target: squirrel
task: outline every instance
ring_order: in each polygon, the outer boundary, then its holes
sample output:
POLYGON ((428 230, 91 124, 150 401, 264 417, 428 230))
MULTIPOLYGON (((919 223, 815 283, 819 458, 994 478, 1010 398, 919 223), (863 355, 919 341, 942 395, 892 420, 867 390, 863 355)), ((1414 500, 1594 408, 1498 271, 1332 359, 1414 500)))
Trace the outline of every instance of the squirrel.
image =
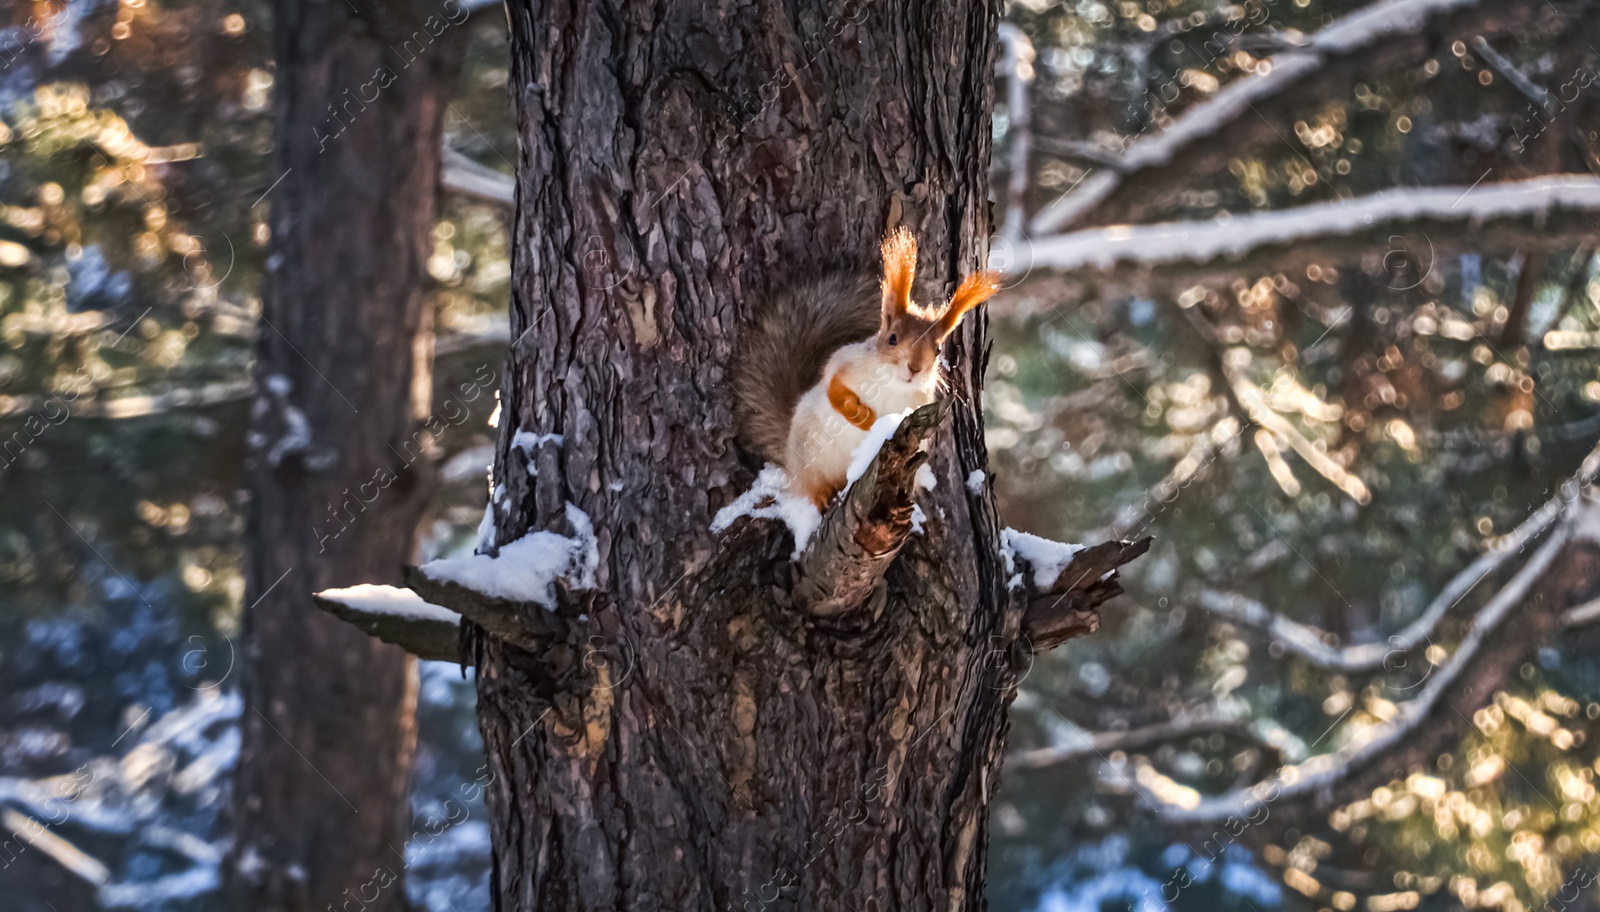
POLYGON ((741 439, 748 448, 786 470, 792 494, 806 497, 821 510, 845 487, 853 454, 880 415, 905 411, 934 401, 943 383, 938 360, 940 348, 966 314, 999 291, 999 274, 981 271, 965 278, 947 302, 935 307, 918 306, 911 298, 917 260, 917 241, 905 227, 890 231, 881 243, 882 279, 863 273, 833 273, 782 290, 763 305, 734 370, 734 383, 741 439))

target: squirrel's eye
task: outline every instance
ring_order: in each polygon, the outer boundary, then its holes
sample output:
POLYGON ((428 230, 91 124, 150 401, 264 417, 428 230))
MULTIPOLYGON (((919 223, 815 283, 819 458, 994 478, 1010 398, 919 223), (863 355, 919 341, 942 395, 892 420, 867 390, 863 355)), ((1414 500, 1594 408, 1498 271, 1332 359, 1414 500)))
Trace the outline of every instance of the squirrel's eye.
POLYGON ((897 343, 897 338, 896 334, 892 333, 888 337, 887 341, 890 346, 895 346, 897 343))

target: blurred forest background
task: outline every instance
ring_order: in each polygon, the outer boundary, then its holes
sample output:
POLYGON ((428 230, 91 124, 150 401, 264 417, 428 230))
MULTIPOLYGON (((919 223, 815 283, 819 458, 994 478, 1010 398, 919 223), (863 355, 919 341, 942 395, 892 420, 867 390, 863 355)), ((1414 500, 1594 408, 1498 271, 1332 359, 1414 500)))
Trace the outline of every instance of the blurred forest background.
MULTIPOLYGON (((1072 542, 1148 532, 1157 538, 1097 633, 1037 660, 1013 709, 1013 761, 991 821, 990 903, 997 910, 1599 909, 1600 604, 1569 610, 1557 637, 1530 645, 1519 673, 1426 766, 1333 811, 1202 841, 1174 835, 1169 811, 1286 770, 1318 770, 1395 724, 1464 649, 1469 621, 1526 593, 1545 505, 1600 439, 1600 86, 1600 3, 1396 0, 1373 7, 1335 0, 1017 0, 1008 5, 997 75, 994 265, 1007 271, 1008 291, 990 307, 989 444, 1000 508, 1021 529, 1072 542)), ((273 171, 271 9, 254 0, 70 0, 5 5, 0 31, 0 840, 0 890, 14 910, 215 910, 229 830, 229 782, 239 753, 238 626, 243 607, 244 470, 273 171)), ((508 99, 504 14, 483 3, 449 34, 463 62, 445 118, 447 162, 429 272, 437 391, 500 371, 507 338, 509 191, 517 140, 508 99)), ((433 912, 487 909, 488 830, 471 784, 481 763, 471 684, 453 664, 423 664, 410 841, 402 848, 410 902, 433 912)), ((421 557, 471 551, 487 494, 491 409, 476 407, 446 434, 421 557)))

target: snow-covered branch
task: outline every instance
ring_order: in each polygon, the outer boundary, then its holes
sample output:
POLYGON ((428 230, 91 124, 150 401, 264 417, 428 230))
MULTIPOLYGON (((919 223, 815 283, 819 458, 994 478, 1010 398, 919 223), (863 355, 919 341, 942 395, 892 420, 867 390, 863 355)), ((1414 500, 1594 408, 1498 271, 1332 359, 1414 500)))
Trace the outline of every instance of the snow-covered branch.
POLYGON ((1143 789, 1147 798, 1158 804, 1161 819, 1176 825, 1214 826, 1231 818, 1248 819, 1264 805, 1293 804, 1323 810, 1352 800, 1404 771, 1424 762, 1461 737, 1472 716, 1559 625, 1568 602, 1600 580, 1600 510, 1589 493, 1573 490, 1574 500, 1564 504, 1562 516, 1546 541, 1477 615, 1452 657, 1426 679, 1415 698, 1401 705, 1395 720, 1361 731, 1342 749, 1280 770, 1271 781, 1205 798, 1171 782, 1143 789))
MULTIPOLYGON (((418 629, 418 619, 447 624, 452 613, 481 626, 490 634, 528 651, 541 651, 551 643, 565 640, 570 630, 566 609, 595 589, 599 555, 592 523, 584 510, 569 502, 565 514, 566 532, 539 529, 493 548, 491 553, 440 559, 404 568, 404 584, 421 598, 401 600, 385 587, 358 587, 374 597, 351 622, 375 624, 376 602, 382 602, 381 613, 405 615, 407 629, 418 629)), ((325 605, 329 610, 351 612, 349 589, 318 594, 339 605, 325 605)), ((437 629, 421 643, 437 643, 444 631, 437 629)))
POLYGON ((467 195, 500 206, 511 207, 515 206, 515 179, 480 164, 447 145, 443 151, 443 160, 439 184, 445 189, 467 195))
POLYGON ((1545 237, 1556 243, 1600 235, 1595 216, 1600 210, 1600 177, 1565 175, 1469 187, 1406 188, 1384 191, 1361 198, 1209 220, 1088 229, 1027 242, 1011 268, 1013 272, 1032 269, 1109 271, 1121 267, 1152 269, 1177 265, 1222 263, 1231 269, 1248 254, 1279 253, 1293 248, 1298 255, 1337 239, 1393 244, 1397 237, 1408 243, 1408 256, 1417 257, 1424 242, 1435 249, 1457 236, 1482 245, 1524 246, 1545 237), (1532 229, 1530 238, 1507 231, 1519 223, 1532 229), (1482 230, 1493 223, 1494 232, 1482 230))
POLYGON ((1034 218, 1032 233, 1047 234, 1075 224, 1140 221, 1179 189, 1190 187, 1196 174, 1214 173, 1231 159, 1261 145, 1282 141, 1273 123, 1288 123, 1323 99, 1344 96, 1353 82, 1383 68, 1418 61, 1433 51, 1429 34, 1473 31, 1490 36, 1525 22, 1524 2, 1489 3, 1478 0, 1385 0, 1363 8, 1316 32, 1307 47, 1278 54, 1252 74, 1233 81, 1207 100, 1191 106, 1165 131, 1135 140, 1125 149, 1120 169, 1097 170, 1034 218))
MULTIPOLYGON (((1484 610, 1450 662, 1431 678, 1417 698, 1405 705, 1398 719, 1370 738, 1329 755, 1323 755, 1291 768, 1294 772, 1280 788, 1275 801, 1333 794, 1333 789, 1358 772, 1381 765, 1378 760, 1416 734, 1430 721, 1448 725, 1450 720, 1433 716, 1468 679, 1468 669, 1490 635, 1499 632, 1510 610, 1523 602, 1551 567, 1568 539, 1564 529, 1551 538, 1484 610)), ((1220 821, 1230 817, 1248 816, 1250 806, 1260 801, 1253 787, 1201 799, 1189 804, 1167 803, 1161 815, 1170 821, 1192 823, 1220 821)), ((1457 709, 1469 714, 1472 709, 1457 709)))
POLYGON ((0 397, 0 420, 17 418, 46 410, 53 403, 57 411, 68 413, 73 417, 88 417, 114 419, 136 418, 178 410, 203 408, 250 398, 256 392, 253 380, 243 379, 210 383, 189 387, 177 387, 154 393, 132 393, 112 395, 108 391, 96 390, 93 396, 82 396, 69 403, 61 395, 27 394, 11 397, 0 397))
POLYGON ((523 611, 518 601, 483 592, 474 587, 452 580, 430 575, 428 566, 405 568, 405 585, 433 606, 444 606, 481 627, 490 634, 528 651, 539 651, 549 642, 566 638, 567 625, 559 613, 541 609, 523 611))
POLYGON ((1008 768, 1015 770, 1036 770, 1094 757, 1104 758, 1111 753, 1148 750, 1164 744, 1177 743, 1199 736, 1219 734, 1253 745, 1271 757, 1279 756, 1279 748, 1259 737, 1246 722, 1208 715, 1183 718, 1124 731, 1101 732, 1082 736, 1073 744, 1017 752, 1008 759, 1008 768))
MULTIPOLYGON (((1288 618, 1241 594, 1204 589, 1196 604, 1214 616, 1262 630, 1289 651, 1325 670, 1347 673, 1370 673, 1432 643, 1439 624, 1474 588, 1551 527, 1563 514, 1569 495, 1560 492, 1452 578, 1418 617, 1388 637, 1384 642, 1335 647, 1326 632, 1288 618)), ((1600 467, 1600 449, 1596 450, 1559 490, 1565 492, 1588 489, 1600 467)))
POLYGON ((1122 592, 1117 569, 1147 552, 1153 541, 1149 536, 1133 541, 1109 541, 1090 547, 1066 545, 1007 529, 1005 533, 1005 553, 1017 575, 1012 578, 1012 585, 1026 585, 1028 592, 1022 623, 1023 633, 1034 654, 1047 651, 1072 638, 1096 632, 1099 625, 1098 606, 1122 592))
POLYGON ((385 642, 397 645, 420 658, 452 662, 461 661, 458 641, 461 616, 454 611, 429 603, 413 590, 381 585, 359 585, 349 588, 325 590, 314 595, 314 602, 320 608, 385 642))
POLYGON ((141 716, 118 740, 122 753, 93 757, 71 771, 36 779, 0 777, 0 827, 15 836, 6 840, 9 853, 36 851, 96 890, 99 908, 153 908, 162 903, 198 897, 216 891, 226 840, 213 841, 159 822, 178 819, 203 834, 211 828, 204 807, 237 759, 240 742, 237 721, 244 703, 239 695, 210 685, 199 690, 193 700, 143 725, 150 713, 141 716), (182 862, 181 870, 149 879, 152 872, 129 867, 128 858, 164 857, 157 870, 169 870, 168 857, 182 862), (106 845, 105 834, 128 839, 130 849, 108 864, 90 852, 106 845))
POLYGON ((511 341, 509 323, 503 315, 498 315, 489 322, 485 328, 472 332, 459 332, 437 335, 435 343, 434 354, 436 359, 460 352, 482 347, 503 350, 511 341))

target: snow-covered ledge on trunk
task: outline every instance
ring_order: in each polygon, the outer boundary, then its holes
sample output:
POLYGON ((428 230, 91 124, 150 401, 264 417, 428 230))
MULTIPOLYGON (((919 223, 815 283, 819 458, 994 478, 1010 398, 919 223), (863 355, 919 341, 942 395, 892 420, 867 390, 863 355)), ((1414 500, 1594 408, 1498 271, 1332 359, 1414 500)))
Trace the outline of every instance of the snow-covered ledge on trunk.
POLYGON ((461 616, 453 611, 428 602, 412 590, 384 585, 362 585, 346 588, 325 590, 314 594, 315 605, 383 641, 397 645, 421 659, 461 662, 458 639, 461 616))

